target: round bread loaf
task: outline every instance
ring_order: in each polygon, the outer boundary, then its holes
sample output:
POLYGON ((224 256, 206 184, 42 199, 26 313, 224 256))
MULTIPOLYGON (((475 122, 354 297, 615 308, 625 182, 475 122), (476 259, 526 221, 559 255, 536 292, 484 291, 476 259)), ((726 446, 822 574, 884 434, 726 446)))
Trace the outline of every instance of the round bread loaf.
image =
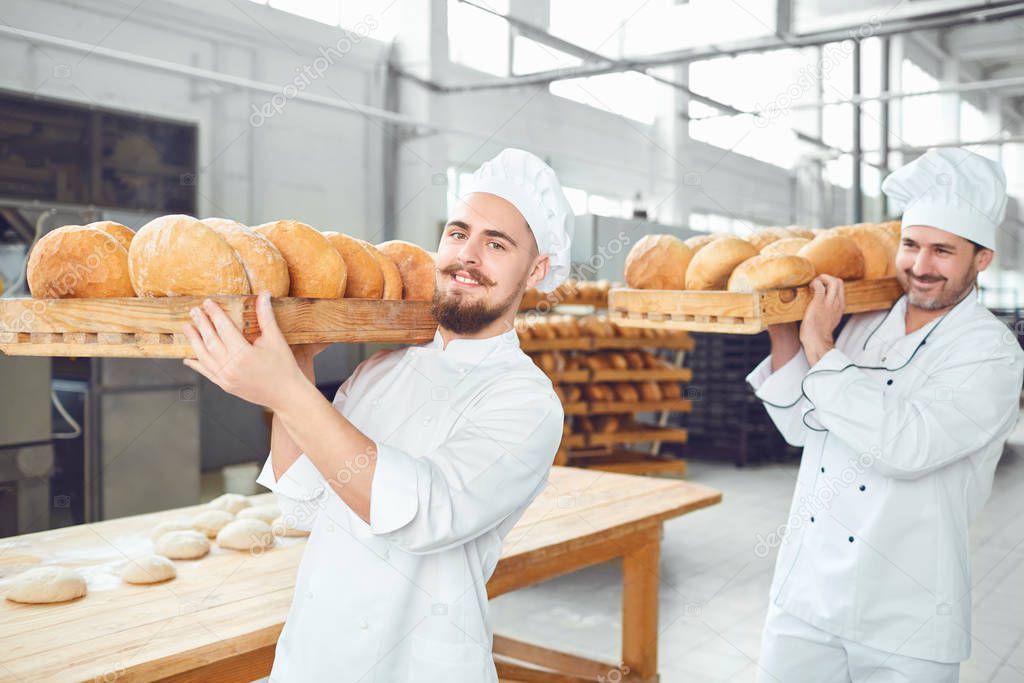
POLYGON ((137 295, 144 297, 227 295, 250 294, 249 281, 241 260, 231 246, 216 232, 192 217, 181 215, 169 215, 156 218, 145 225, 136 233, 129 250, 129 263, 131 280, 137 295))
POLYGON ((867 230, 879 238, 886 250, 890 268, 888 269, 886 277, 895 276, 896 272, 895 263, 896 256, 899 249, 901 238, 898 230, 894 232, 883 224, 878 224, 867 227, 867 230))
POLYGON ((347 283, 344 295, 347 298, 358 298, 381 299, 384 289, 384 277, 380 267, 374 257, 359 240, 338 232, 329 231, 323 233, 330 243, 340 254, 345 262, 347 270, 347 283))
POLYGON ((102 298, 135 296, 130 277, 128 252, 117 239, 103 231, 83 226, 72 225, 58 228, 42 236, 33 247, 27 265, 27 281, 31 295, 36 298, 102 298))
POLYGON ((694 253, 685 243, 672 235, 662 234, 652 234, 643 237, 633 245, 625 260, 625 279, 628 287, 644 289, 684 289, 686 272, 694 253))
POLYGON ((321 232, 306 224, 292 220, 279 220, 256 226, 254 230, 268 238, 279 250, 287 263, 290 282, 289 295, 295 297, 324 298, 331 299, 343 297, 347 284, 347 268, 341 256, 321 232))
POLYGON ((779 227, 769 227, 757 230, 745 238, 759 251, 769 244, 779 240, 794 237, 793 233, 785 228, 779 227))
POLYGON ((728 281, 728 291, 750 292, 803 286, 815 277, 815 270, 810 261, 800 256, 784 254, 768 254, 762 253, 745 261, 735 268, 728 281))
POLYGON ((699 290, 724 290, 734 268, 747 259, 757 255, 757 250, 749 241, 733 236, 724 236, 707 245, 693 257, 686 272, 685 283, 686 289, 699 290))
POLYGON ((815 234, 811 229, 798 225, 791 225, 785 227, 793 236, 805 238, 809 240, 814 238, 815 234))
POLYGON ((869 279, 883 278, 894 274, 895 266, 895 254, 890 255, 890 251, 883 237, 873 230, 873 224, 854 225, 836 229, 837 232, 851 238, 860 250, 864 259, 864 278, 869 279))
POLYGON ((714 233, 707 234, 704 234, 692 236, 682 242, 691 250, 692 254, 696 254, 698 251, 711 242, 719 238, 721 235, 714 233))
POLYGON ((86 225, 85 227, 94 228, 102 231, 113 237, 127 250, 128 250, 135 233, 132 229, 122 224, 112 221, 97 221, 86 225))
POLYGON ((377 245, 378 249, 398 267, 403 285, 403 300, 414 300, 431 301, 436 285, 436 268, 434 260, 427 251, 412 243, 401 240, 390 240, 377 245))
POLYGON ((401 300, 403 291, 402 277, 397 265, 389 258, 382 253, 377 247, 370 243, 362 240, 357 240, 371 255, 376 261, 381 271, 383 278, 383 293, 381 298, 385 300, 401 300))
POLYGON ((269 239, 244 225, 233 220, 220 218, 207 218, 200 221, 220 235, 235 251, 241 261, 246 273, 252 294, 258 294, 264 291, 269 291, 272 297, 283 297, 288 295, 290 282, 287 264, 281 253, 269 239))
POLYGON ((813 240, 799 250, 798 255, 808 259, 813 264, 816 274, 826 274, 846 280, 863 279, 865 268, 864 258, 855 241, 847 236, 839 233, 831 232, 820 234, 813 240))
POLYGON ((810 239, 801 237, 792 237, 778 240, 770 243, 761 250, 760 254, 772 254, 781 255, 788 254, 793 255, 797 254, 800 249, 811 241, 810 239))

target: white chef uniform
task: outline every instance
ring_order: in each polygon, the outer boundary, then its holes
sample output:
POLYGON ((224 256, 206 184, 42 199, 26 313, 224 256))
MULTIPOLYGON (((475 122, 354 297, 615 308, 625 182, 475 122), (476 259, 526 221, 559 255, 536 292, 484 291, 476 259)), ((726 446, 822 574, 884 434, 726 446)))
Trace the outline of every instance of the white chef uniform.
MULTIPOLYGON (((852 316, 829 352, 810 370, 803 350, 773 374, 768 357, 747 378, 788 444, 803 447, 795 494, 777 559, 766 631, 793 617, 842 640, 898 656, 945 663, 961 662, 970 655, 971 588, 968 528, 990 493, 995 469, 1005 440, 1017 421, 1024 357, 1015 335, 980 303, 974 290, 950 311, 909 335, 905 333, 906 296, 888 311, 852 316)), ((796 659, 780 663, 772 652, 762 652, 762 663, 781 668, 761 674, 764 681, 841 681, 796 659)), ((878 680, 906 680, 879 676, 878 680)))
MULTIPOLYGON (((499 560, 503 539, 544 485, 562 434, 563 410, 549 380, 520 349, 515 330, 483 340, 453 339, 445 349, 439 331, 431 344, 376 354, 361 364, 337 392, 333 405, 376 444, 378 455, 372 488, 369 526, 346 506, 304 453, 277 481, 269 457, 257 481, 277 493, 285 518, 311 531, 299 569, 293 602, 277 646, 271 680, 275 683, 363 682, 470 683, 498 681, 492 659, 486 583, 499 560)), ((350 467, 365 466, 365 458, 354 455, 350 467)), ((343 484, 352 472, 341 471, 337 480, 343 484)))

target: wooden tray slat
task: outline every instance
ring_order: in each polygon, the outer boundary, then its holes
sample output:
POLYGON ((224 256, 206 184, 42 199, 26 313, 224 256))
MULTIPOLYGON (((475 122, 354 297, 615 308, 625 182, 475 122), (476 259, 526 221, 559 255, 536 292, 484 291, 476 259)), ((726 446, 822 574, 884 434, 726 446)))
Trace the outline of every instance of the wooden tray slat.
MULTIPOLYGON (((705 332, 755 334, 763 331, 771 324, 797 321, 801 319, 812 297, 808 287, 750 293, 739 292, 614 289, 609 293, 609 318, 621 326, 705 332)), ((904 292, 895 278, 845 282, 846 314, 888 309, 904 292)))
MULTIPOLYGON (((181 358, 195 357, 182 330, 189 319, 189 311, 207 298, 215 300, 250 342, 259 336, 255 296, 89 299, 0 299, 0 351, 14 355, 94 357, 100 356, 181 358)), ((430 313, 430 303, 421 301, 388 301, 364 299, 326 299, 282 298, 273 300, 275 316, 289 343, 360 342, 417 344, 432 340, 437 325, 430 313)))

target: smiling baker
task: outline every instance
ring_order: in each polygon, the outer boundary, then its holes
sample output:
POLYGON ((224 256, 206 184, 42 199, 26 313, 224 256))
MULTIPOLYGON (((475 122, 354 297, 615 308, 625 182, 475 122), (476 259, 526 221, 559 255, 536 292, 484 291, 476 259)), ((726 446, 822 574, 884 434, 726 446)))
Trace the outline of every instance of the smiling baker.
POLYGON ((377 353, 359 365, 329 404, 312 382, 315 347, 289 348, 276 324, 268 299, 261 295, 258 308, 262 336, 250 346, 220 309, 208 302, 186 331, 199 360, 185 362, 227 391, 274 410, 271 451, 258 482, 277 493, 284 515, 294 526, 311 530, 300 566, 291 608, 278 643, 270 680, 282 683, 324 681, 476 683, 498 680, 492 658, 486 584, 501 555, 502 540, 544 485, 562 434, 563 410, 549 380, 520 349, 513 320, 526 288, 552 291, 568 274, 573 215, 554 172, 536 156, 508 148, 474 173, 442 234, 437 251, 436 290, 432 306, 439 327, 431 344, 377 353))

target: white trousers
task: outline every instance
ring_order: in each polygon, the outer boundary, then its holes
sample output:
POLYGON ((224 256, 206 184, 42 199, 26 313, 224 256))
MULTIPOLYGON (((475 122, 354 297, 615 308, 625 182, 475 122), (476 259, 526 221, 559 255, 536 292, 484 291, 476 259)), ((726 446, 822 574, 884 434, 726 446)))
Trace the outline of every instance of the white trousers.
POLYGON ((958 683, 960 663, 950 664, 914 658, 879 650, 832 635, 797 618, 770 604, 763 633, 757 683, 958 683))

